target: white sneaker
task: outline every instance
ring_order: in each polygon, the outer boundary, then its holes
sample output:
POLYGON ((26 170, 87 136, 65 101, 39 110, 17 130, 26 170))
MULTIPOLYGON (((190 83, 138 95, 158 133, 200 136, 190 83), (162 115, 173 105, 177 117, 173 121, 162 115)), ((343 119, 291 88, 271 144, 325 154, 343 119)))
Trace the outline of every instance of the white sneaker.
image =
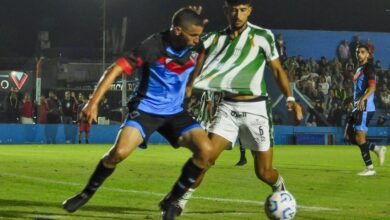
POLYGON ((374 176, 376 175, 376 171, 372 168, 367 168, 361 172, 357 173, 357 175, 362 176, 374 176))
POLYGON ((385 146, 378 146, 378 150, 374 151, 377 156, 378 157, 380 166, 383 166, 385 160, 385 156, 387 149, 385 146))

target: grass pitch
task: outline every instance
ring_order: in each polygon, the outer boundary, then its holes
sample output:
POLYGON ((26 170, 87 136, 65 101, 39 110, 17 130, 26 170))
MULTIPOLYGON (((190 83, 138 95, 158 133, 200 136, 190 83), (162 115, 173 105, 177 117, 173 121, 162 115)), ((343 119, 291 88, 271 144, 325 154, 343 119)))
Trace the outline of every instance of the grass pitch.
MULTIPOLYGON (((109 149, 109 145, 0 145, 0 219, 81 219, 85 220, 98 219, 159 219, 158 201, 167 193, 178 176, 182 166, 191 154, 187 149, 175 150, 168 146, 151 146, 146 150, 136 150, 132 155, 119 165, 115 172, 82 210, 69 214, 61 208, 62 201, 80 191, 88 179, 102 155, 109 149)), ((364 168, 359 149, 352 146, 275 146, 274 151, 274 165, 284 177, 288 189, 296 198, 298 205, 298 212, 295 219, 381 219, 390 219, 390 160, 382 167, 376 166, 377 176, 371 177, 360 177, 355 174, 364 168)), ((263 209, 263 202, 271 190, 267 185, 256 179, 253 169, 253 160, 247 151, 248 164, 242 167, 234 167, 239 157, 238 149, 230 151, 225 151, 212 169, 207 174, 205 180, 188 204, 185 213, 178 219, 205 220, 247 220, 266 219, 263 209)), ((376 157, 372 154, 375 166, 378 162, 376 157)))

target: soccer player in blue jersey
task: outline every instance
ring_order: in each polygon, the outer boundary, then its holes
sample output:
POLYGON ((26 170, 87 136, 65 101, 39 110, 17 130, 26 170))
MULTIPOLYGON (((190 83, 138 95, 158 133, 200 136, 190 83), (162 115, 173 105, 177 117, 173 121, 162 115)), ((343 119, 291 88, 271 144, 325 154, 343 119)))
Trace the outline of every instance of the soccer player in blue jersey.
POLYGON ((380 165, 383 165, 385 158, 386 146, 378 146, 372 143, 367 142, 366 137, 368 129, 368 125, 375 111, 374 96, 376 88, 376 79, 374 67, 372 63, 372 53, 366 45, 359 45, 356 51, 356 55, 359 65, 353 78, 354 86, 354 102, 352 115, 347 124, 346 133, 349 140, 353 143, 359 146, 363 160, 366 166, 366 169, 358 173, 359 176, 372 176, 376 174, 370 155, 369 150, 374 151, 378 157, 380 165))
POLYGON ((205 52, 199 37, 203 31, 203 19, 192 10, 182 8, 173 15, 171 29, 155 34, 145 40, 127 55, 120 58, 108 68, 101 78, 91 98, 82 111, 82 116, 90 123, 96 121, 98 104, 115 79, 123 73, 131 75, 137 67, 142 71, 140 83, 136 96, 128 104, 129 113, 127 119, 120 128, 117 138, 112 148, 101 159, 84 189, 78 194, 63 202, 63 207, 70 212, 74 212, 85 204, 93 195, 102 184, 106 178, 112 174, 117 164, 126 158, 139 146, 146 147, 147 140, 154 131, 158 132, 168 140, 173 147, 185 146, 193 152, 193 156, 185 163, 180 176, 170 192, 160 203, 164 220, 174 219, 177 214, 177 200, 192 186, 194 182, 209 165, 209 156, 212 145, 205 132, 201 127, 183 108, 186 84, 197 63, 198 59, 205 52))

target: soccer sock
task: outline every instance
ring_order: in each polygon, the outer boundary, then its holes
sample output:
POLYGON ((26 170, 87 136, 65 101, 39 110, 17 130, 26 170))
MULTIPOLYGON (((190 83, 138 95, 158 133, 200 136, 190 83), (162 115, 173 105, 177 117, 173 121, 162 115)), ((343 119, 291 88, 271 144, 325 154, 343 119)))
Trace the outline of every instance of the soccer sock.
POLYGON ((190 158, 183 167, 182 172, 178 180, 173 187, 171 192, 168 198, 172 201, 176 201, 184 195, 189 189, 189 188, 193 186, 197 179, 202 173, 204 169, 201 168, 197 166, 193 163, 191 158, 190 158))
POLYGON ((372 166, 372 162, 369 152, 369 145, 366 141, 366 143, 359 145, 360 151, 361 149, 361 154, 364 162, 367 167, 372 166))
POLYGON ((245 149, 241 144, 240 142, 240 160, 245 160, 246 158, 245 153, 245 149))
POLYGON ((286 190, 285 183, 283 177, 279 174, 278 178, 275 184, 271 186, 273 187, 272 188, 274 192, 279 191, 284 191, 286 190))
POLYGON ((368 142, 367 141, 368 145, 368 149, 372 151, 374 151, 378 150, 378 148, 375 144, 368 142))
POLYGON ((189 188, 187 192, 179 199, 178 204, 183 211, 187 203, 191 197, 193 193, 196 190, 192 188, 189 188))
POLYGON ((88 196, 92 196, 102 184, 106 178, 110 176, 113 172, 115 168, 106 168, 103 164, 103 159, 101 159, 94 172, 90 178, 88 183, 87 185, 82 192, 88 195, 88 196))

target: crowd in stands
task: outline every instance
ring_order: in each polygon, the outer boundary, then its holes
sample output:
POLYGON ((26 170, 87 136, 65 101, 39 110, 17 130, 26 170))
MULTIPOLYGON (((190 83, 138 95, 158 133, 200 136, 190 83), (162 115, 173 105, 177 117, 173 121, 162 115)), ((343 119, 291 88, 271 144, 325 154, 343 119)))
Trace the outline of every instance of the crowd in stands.
MULTIPOLYGON (((348 115, 351 112, 353 103, 353 83, 352 79, 358 64, 355 55, 355 51, 358 45, 362 43, 368 45, 371 51, 374 55, 374 62, 377 79, 377 87, 375 99, 376 107, 383 110, 383 114, 378 117, 377 125, 382 125, 386 122, 386 118, 390 116, 390 84, 389 80, 390 72, 390 67, 386 71, 382 68, 380 60, 375 60, 375 47, 369 38, 362 42, 358 36, 355 36, 351 43, 343 39, 337 47, 337 55, 334 57, 327 57, 323 56, 318 60, 311 57, 295 56, 287 56, 288 49, 282 35, 280 34, 276 36, 276 44, 280 57, 281 62, 291 82, 295 82, 297 89, 304 95, 304 99, 309 103, 304 113, 306 116, 304 122, 299 122, 287 119, 283 119, 283 116, 277 115, 273 117, 275 124, 281 124, 315 126, 343 126, 348 115)), ((30 94, 26 93, 22 95, 18 90, 13 88, 9 92, 6 98, 3 102, 6 116, 6 122, 11 123, 21 123, 25 124, 40 123, 44 124, 59 123, 69 124, 78 122, 81 108, 85 103, 89 94, 85 92, 79 92, 67 90, 58 95, 56 91, 49 91, 47 96, 41 96, 39 105, 33 101, 30 94)), ((103 102, 100 104, 99 117, 110 118, 109 112, 113 109, 122 106, 118 103, 113 103, 112 98, 105 98, 103 102)), ((190 99, 188 110, 196 116, 199 112, 200 100, 200 95, 197 99, 190 99)))
MULTIPOLYGON (((60 97, 54 90, 48 91, 48 96, 42 95, 40 98, 40 104, 36 103, 31 97, 31 94, 27 93, 22 94, 17 88, 11 88, 8 94, 3 101, 4 111, 6 123, 10 123, 33 124, 37 123, 42 124, 56 124, 60 123, 67 124, 75 124, 79 123, 80 112, 88 99, 86 98, 90 95, 85 92, 79 92, 76 96, 76 91, 64 90, 60 97)), ((108 119, 110 110, 112 109, 110 104, 107 98, 104 98, 100 104, 99 113, 99 117, 106 118, 108 119)))
POLYGON ((375 60, 375 48, 372 42, 368 38, 365 42, 361 42, 359 36, 355 36, 350 44, 344 39, 337 48, 338 54, 330 60, 323 55, 318 62, 312 58, 305 59, 301 56, 297 56, 289 57, 282 62, 283 66, 292 82, 295 82, 298 89, 311 103, 312 107, 308 109, 308 117, 305 123, 308 126, 322 126, 326 124, 334 126, 342 126, 347 115, 351 112, 353 104, 353 77, 358 64, 356 59, 355 52, 358 45, 363 43, 367 45, 374 56, 374 63, 377 79, 377 88, 375 98, 376 107, 379 109, 386 109, 382 118, 390 115, 390 95, 388 77, 390 74, 390 69, 384 71, 379 60, 375 60))

